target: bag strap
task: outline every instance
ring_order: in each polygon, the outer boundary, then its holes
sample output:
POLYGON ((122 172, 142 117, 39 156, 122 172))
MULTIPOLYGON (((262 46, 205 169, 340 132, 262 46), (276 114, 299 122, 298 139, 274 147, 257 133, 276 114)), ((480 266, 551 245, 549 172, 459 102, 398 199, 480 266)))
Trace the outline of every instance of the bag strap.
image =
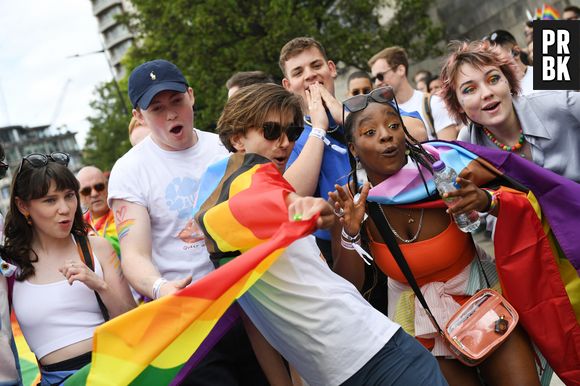
POLYGON ((423 109, 424 115, 427 119, 426 123, 428 127, 427 127, 431 134, 434 139, 438 139, 438 137, 435 129, 434 120, 432 113, 431 104, 431 97, 433 96, 427 93, 423 93, 423 109))
POLYGON ((424 297, 412 272, 397 243, 393 233, 387 223, 379 208, 378 203, 367 201, 369 208, 369 214, 376 226, 383 240, 388 247, 398 265, 422 306, 426 312, 430 320, 441 336, 445 336, 442 330, 433 315, 424 297))
MULTIPOLYGON (((95 270, 94 258, 91 247, 88 241, 88 236, 80 236, 74 235, 80 255, 83 261, 87 266, 90 269, 94 272, 95 270)), ((105 321, 110 320, 110 316, 108 311, 99 294, 95 291, 96 298, 103 317, 105 321)))
POLYGON ((11 310, 12 306, 12 296, 15 279, 15 277, 14 275, 6 278, 7 282, 7 291, 9 307, 9 310, 11 310))

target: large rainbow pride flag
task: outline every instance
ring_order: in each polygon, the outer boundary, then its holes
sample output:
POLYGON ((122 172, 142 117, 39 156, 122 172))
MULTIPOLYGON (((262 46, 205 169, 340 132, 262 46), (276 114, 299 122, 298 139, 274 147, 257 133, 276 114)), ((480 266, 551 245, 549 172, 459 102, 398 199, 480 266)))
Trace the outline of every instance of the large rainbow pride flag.
MULTIPOLYGON (((111 385, 116 384, 153 385, 178 384, 185 369, 190 368, 210 346, 213 334, 224 326, 219 323, 229 318, 232 304, 253 284, 291 242, 313 231, 315 219, 305 222, 288 222, 286 209, 281 200, 291 188, 271 164, 257 164, 251 162, 251 155, 239 156, 234 155, 214 168, 213 182, 202 196, 218 195, 226 189, 230 197, 238 193, 239 199, 229 201, 221 210, 224 220, 231 222, 231 232, 238 232, 239 241, 247 244, 249 237, 256 240, 256 246, 180 292, 142 306, 99 327, 95 332, 92 364, 71 377, 65 384, 111 385), (259 216, 264 219, 262 230, 246 228, 245 216, 259 216), (265 229, 278 222, 278 231, 269 239, 259 237, 265 229), (220 178, 225 174, 230 175, 227 181, 220 178)), ((505 295, 518 310, 522 323, 560 378, 568 385, 578 385, 580 378, 579 272, 580 268, 580 185, 559 176, 513 154, 462 143, 439 142, 429 143, 438 150, 443 160, 480 185, 502 180, 524 188, 524 192, 502 192, 499 218, 496 229, 495 251, 498 271, 505 295)))
MULTIPOLYGON (((207 182, 213 188, 227 189, 232 196, 237 193, 237 199, 230 200, 220 208, 220 216, 230 224, 230 233, 238 235, 237 239, 244 243, 250 239, 255 240, 255 247, 177 293, 146 304, 104 324, 95 331, 92 363, 67 380, 65 385, 155 385, 178 384, 190 369, 197 364, 220 336, 230 327, 231 323, 223 323, 223 319, 235 320, 235 309, 230 306, 261 276, 290 243, 311 233, 315 228, 316 217, 307 221, 289 222, 285 200, 286 195, 293 190, 271 163, 261 157, 261 163, 256 164, 254 155, 234 155, 209 171, 217 177, 207 182), (230 179, 222 182, 219 176, 232 169, 239 170, 230 179), (247 220, 259 214, 261 221, 253 221, 251 229, 247 220), (274 223, 278 229, 271 238, 274 223)), ((209 188, 199 194, 203 202, 213 190, 209 188)))

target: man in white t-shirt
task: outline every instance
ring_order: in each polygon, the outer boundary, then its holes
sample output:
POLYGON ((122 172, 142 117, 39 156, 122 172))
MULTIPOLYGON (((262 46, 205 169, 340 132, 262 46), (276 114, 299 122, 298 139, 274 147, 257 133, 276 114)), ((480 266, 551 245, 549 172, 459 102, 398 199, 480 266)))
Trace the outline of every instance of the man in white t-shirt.
MULTIPOLYGON (((202 234, 193 218, 193 212, 199 180, 207 166, 225 157, 228 153, 216 134, 194 130, 194 92, 177 66, 165 60, 155 60, 143 64, 134 69, 129 78, 129 95, 133 108, 133 115, 139 123, 150 128, 151 134, 135 146, 116 162, 110 175, 108 196, 109 206, 113 209, 121 251, 123 271, 133 288, 146 297, 154 299, 174 293, 213 270, 202 234)), ((205 385, 220 384, 229 385, 266 384, 242 328, 238 326, 224 337, 190 375, 187 384, 205 385), (249 371, 250 379, 244 378, 248 368, 256 371, 249 371)))
POLYGON ((395 90, 395 97, 400 108, 407 112, 415 111, 420 114, 427 129, 427 134, 421 130, 410 130, 410 134, 419 141, 438 138, 445 140, 455 140, 458 133, 456 124, 450 116, 441 98, 435 95, 428 96, 425 103, 426 94, 413 88, 407 79, 408 67, 408 58, 404 49, 396 46, 383 49, 372 57, 368 62, 371 69, 374 88, 390 86, 395 90))

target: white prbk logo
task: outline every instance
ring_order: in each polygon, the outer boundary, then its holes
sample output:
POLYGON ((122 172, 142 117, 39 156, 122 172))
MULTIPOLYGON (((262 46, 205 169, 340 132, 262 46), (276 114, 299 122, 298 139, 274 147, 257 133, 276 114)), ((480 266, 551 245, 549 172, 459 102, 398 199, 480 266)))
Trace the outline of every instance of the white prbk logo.
POLYGON ((570 76, 568 68, 568 63, 570 59, 570 52, 569 48, 570 40, 570 33, 566 30, 552 30, 546 29, 542 31, 542 54, 544 55, 542 58, 542 81, 551 81, 555 80, 560 81, 570 81, 570 76), (557 49, 556 52, 557 56, 549 56, 549 47, 556 45, 557 49))
POLYGON ((151 79, 152 80, 156 80, 156 75, 152 70, 149 75, 151 79))

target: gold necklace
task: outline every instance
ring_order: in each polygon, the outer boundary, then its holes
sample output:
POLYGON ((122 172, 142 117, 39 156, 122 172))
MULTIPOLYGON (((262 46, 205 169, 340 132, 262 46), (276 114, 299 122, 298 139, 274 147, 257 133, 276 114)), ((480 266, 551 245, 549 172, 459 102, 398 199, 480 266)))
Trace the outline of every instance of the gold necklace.
MULTIPOLYGON (((410 239, 405 239, 401 237, 390 223, 382 208, 383 207, 379 204, 379 208, 389 227, 393 233, 398 239, 404 243, 411 243, 415 241, 418 237, 421 231, 423 222, 424 208, 421 209, 421 211, 418 228, 414 236, 410 239)), ((411 222, 410 220, 409 223, 411 223, 411 222)), ((413 221, 411 221, 414 222, 414 218, 413 221)))

